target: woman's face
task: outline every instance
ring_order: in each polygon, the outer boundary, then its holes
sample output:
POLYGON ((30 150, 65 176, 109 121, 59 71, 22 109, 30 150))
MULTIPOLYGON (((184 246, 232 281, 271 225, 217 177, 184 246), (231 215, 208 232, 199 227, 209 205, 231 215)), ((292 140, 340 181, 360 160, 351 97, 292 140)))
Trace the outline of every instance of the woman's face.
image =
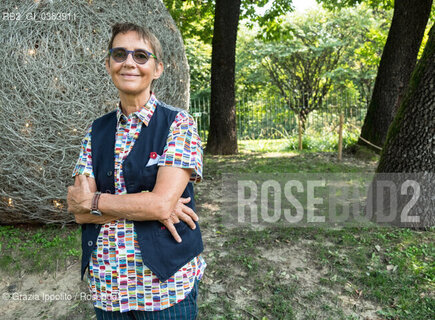
MULTIPOLYGON (((122 62, 117 62, 112 58, 106 59, 106 68, 111 77, 114 84, 118 90, 122 93, 135 96, 148 95, 150 91, 151 82, 155 79, 159 78, 163 70, 163 64, 157 62, 155 58, 150 57, 148 61, 144 64, 139 64, 135 62, 131 54, 129 54, 126 60, 122 62)), ((114 38, 112 48, 121 47, 132 51, 138 49, 144 49, 150 52, 154 53, 151 47, 134 31, 130 31, 126 33, 120 33, 114 38)))

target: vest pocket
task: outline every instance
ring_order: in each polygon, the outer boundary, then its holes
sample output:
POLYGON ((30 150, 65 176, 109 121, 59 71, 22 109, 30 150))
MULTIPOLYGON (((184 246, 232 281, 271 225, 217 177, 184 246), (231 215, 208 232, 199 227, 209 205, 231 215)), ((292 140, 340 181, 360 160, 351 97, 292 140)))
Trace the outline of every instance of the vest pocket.
POLYGON ((156 164, 149 166, 144 166, 142 170, 142 174, 145 176, 152 175, 156 175, 158 168, 157 162, 156 164))
POLYGON ((157 164, 147 167, 143 167, 141 171, 140 184, 143 187, 140 189, 144 190, 151 191, 154 187, 156 180, 158 168, 157 164))

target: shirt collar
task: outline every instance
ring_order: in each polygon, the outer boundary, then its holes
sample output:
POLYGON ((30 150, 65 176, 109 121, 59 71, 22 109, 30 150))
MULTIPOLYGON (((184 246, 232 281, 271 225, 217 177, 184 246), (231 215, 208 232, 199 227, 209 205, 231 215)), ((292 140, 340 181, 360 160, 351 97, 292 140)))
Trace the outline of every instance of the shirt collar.
MULTIPOLYGON (((147 127, 151 118, 154 113, 158 101, 154 94, 154 93, 151 92, 150 98, 146 104, 141 107, 138 111, 134 112, 131 116, 134 116, 138 117, 147 127)), ((121 103, 119 103, 116 114, 117 116, 117 121, 119 122, 122 118, 126 119, 127 118, 122 112, 121 107, 121 103)))

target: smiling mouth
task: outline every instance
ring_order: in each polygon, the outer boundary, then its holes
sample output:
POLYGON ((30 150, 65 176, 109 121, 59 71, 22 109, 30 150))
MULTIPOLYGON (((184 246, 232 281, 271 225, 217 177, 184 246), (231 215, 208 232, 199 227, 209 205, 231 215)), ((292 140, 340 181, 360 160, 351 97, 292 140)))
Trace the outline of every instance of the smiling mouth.
POLYGON ((140 75, 132 74, 121 74, 121 76, 128 77, 137 77, 140 75))

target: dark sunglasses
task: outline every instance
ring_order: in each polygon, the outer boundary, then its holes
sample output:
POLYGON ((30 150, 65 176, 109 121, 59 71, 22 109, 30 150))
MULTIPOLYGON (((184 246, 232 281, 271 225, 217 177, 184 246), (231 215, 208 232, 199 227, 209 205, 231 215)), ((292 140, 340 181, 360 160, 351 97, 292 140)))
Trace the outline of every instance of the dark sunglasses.
POLYGON ((152 53, 146 50, 142 49, 137 49, 133 51, 131 51, 121 47, 117 47, 109 50, 109 53, 111 57, 112 57, 114 61, 119 63, 125 61, 130 53, 131 53, 134 61, 139 64, 145 64, 149 59, 151 57, 155 58, 157 61, 157 57, 152 53))

